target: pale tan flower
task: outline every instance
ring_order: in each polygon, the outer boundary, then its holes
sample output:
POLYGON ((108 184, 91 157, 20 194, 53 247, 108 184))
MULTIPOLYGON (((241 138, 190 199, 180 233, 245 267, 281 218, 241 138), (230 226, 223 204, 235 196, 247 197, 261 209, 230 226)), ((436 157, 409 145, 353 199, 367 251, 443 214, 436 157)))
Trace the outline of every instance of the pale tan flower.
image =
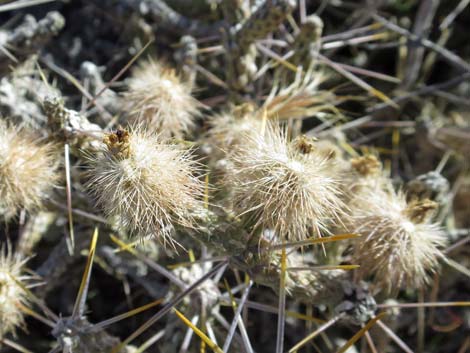
POLYGON ((289 142, 283 131, 269 123, 263 131, 251 132, 244 135, 243 139, 228 157, 233 167, 231 171, 227 176, 226 187, 233 187, 233 194, 234 202, 240 214, 246 214, 251 216, 256 227, 261 227, 273 230, 282 238, 293 240, 299 240, 328 233, 327 225, 331 221, 339 221, 339 217, 345 208, 341 200, 336 169, 334 162, 323 154, 317 154, 314 145, 306 144, 306 140, 302 141, 296 140, 289 142))
POLYGON ((159 133, 161 137, 174 137, 181 138, 194 127, 194 118, 199 115, 199 110, 202 106, 191 94, 191 86, 180 79, 175 70, 165 66, 156 60, 149 59, 144 61, 133 70, 129 83, 129 90, 124 94, 125 104, 125 110, 128 112, 131 123, 144 124, 148 130, 152 130, 159 133))
POLYGON ((92 167, 89 173, 90 177, 88 184, 98 204, 109 218, 114 218, 120 226, 132 234, 140 237, 153 236, 163 243, 173 243, 172 234, 174 226, 194 227, 193 211, 197 211, 202 204, 201 199, 204 188, 203 184, 196 175, 200 169, 199 165, 193 159, 190 151, 183 149, 178 145, 161 142, 159 136, 139 130, 129 132, 125 130, 119 129, 115 132, 107 135, 104 140, 106 147, 103 153, 89 157, 92 167))
POLYGON ((54 145, 40 141, 36 136, 26 130, 17 127, 11 126, 0 120, 0 211, 6 219, 17 214, 20 209, 24 209, 28 211, 33 211, 41 206, 45 198, 47 198, 57 181, 59 177, 57 170, 58 162, 58 158, 54 145))
POLYGON ((439 262, 445 258, 441 250, 446 243, 446 236, 439 226, 430 222, 432 211, 438 207, 435 202, 427 200, 418 201, 407 204, 405 195, 401 192, 387 191, 371 188, 368 193, 362 189, 361 196, 356 198, 354 204, 350 204, 351 212, 351 231, 363 236, 353 242, 353 262, 360 265, 358 272, 361 278, 372 277, 375 284, 388 292, 397 290, 403 287, 419 288, 428 283, 430 274, 434 273, 439 266, 439 262))

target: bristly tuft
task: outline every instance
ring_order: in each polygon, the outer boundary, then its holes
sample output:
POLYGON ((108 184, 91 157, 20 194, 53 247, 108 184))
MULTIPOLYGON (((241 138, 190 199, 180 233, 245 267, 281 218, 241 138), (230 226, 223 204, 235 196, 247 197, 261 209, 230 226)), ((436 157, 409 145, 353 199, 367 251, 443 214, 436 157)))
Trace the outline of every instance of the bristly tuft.
POLYGON ((24 209, 29 212, 34 211, 40 207, 52 190, 59 177, 57 170, 58 165, 55 145, 48 143, 42 143, 35 135, 24 129, 9 125, 0 120, 0 212, 7 219, 16 215, 20 209, 24 209))
POLYGON ((235 107, 229 110, 216 115, 210 118, 211 129, 209 131, 209 139, 212 144, 222 152, 227 153, 243 140, 243 136, 252 132, 262 131, 264 122, 253 104, 246 103, 235 107))
POLYGON ((367 193, 364 189, 361 194, 350 207, 352 212, 351 219, 353 223, 350 230, 363 236, 353 242, 353 262, 360 265, 358 272, 361 278, 372 276, 379 287, 388 292, 395 291, 403 287, 414 288, 419 288, 428 283, 431 274, 435 272, 439 266, 439 262, 445 258, 441 250, 446 243, 446 236, 437 224, 433 224, 430 220, 433 212, 438 206, 435 202, 428 200, 415 201, 407 204, 405 195, 401 192, 397 193, 392 190, 371 189, 367 193))
POLYGON ((165 66, 156 60, 148 59, 134 69, 129 84, 129 91, 124 95, 125 103, 125 109, 128 113, 132 123, 143 124, 150 130, 159 133, 161 137, 172 137, 181 138, 194 127, 194 118, 199 115, 199 110, 202 105, 191 94, 191 86, 181 80, 174 70, 165 66))
POLYGON ((0 250, 0 336, 0 340, 8 333, 16 334, 16 328, 24 326, 24 316, 19 306, 20 304, 27 306, 28 302, 26 291, 21 287, 20 283, 27 281, 30 277, 23 274, 23 266, 27 260, 9 251, 4 246, 0 250))
POLYGON ((88 184, 98 204, 104 211, 107 216, 116 220, 118 224, 133 235, 141 237, 154 236, 162 243, 175 244, 171 235, 176 225, 191 227, 195 226, 192 213, 202 207, 202 200, 204 185, 196 175, 200 170, 199 164, 193 159, 190 151, 186 150, 175 144, 162 143, 159 136, 137 129, 133 131, 120 129, 104 137, 105 148, 101 153, 90 157, 91 169, 89 173, 90 177, 88 184))
POLYGON ((228 157, 233 167, 232 171, 228 174, 226 183, 234 189, 233 197, 234 203, 240 214, 250 214, 255 220, 255 226, 273 230, 283 239, 294 240, 299 240, 328 233, 327 226, 330 221, 338 221, 345 208, 340 198, 341 194, 338 183, 339 178, 334 161, 323 154, 316 153, 314 142, 301 138, 288 142, 286 135, 282 130, 271 123, 267 123, 263 131, 251 131, 244 135, 243 139, 228 157))

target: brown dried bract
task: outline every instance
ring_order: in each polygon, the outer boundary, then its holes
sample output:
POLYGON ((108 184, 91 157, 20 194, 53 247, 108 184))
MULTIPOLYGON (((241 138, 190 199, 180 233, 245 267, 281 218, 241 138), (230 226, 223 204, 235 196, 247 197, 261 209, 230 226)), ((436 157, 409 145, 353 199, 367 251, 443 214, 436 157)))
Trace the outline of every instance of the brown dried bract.
POLYGON ((375 156, 371 155, 363 156, 351 159, 351 167, 355 170, 360 174, 364 176, 373 175, 377 175, 382 171, 382 166, 379 160, 375 156))
POLYGON ((119 158, 128 158, 130 154, 129 133, 128 131, 120 127, 114 132, 108 134, 104 137, 103 141, 106 145, 111 153, 115 156, 119 158))
POLYGON ((298 137, 293 141, 293 145, 300 153, 305 154, 310 154, 315 148, 315 143, 316 139, 314 138, 310 138, 304 135, 302 135, 298 137))
POLYGON ((430 219, 434 213, 434 212, 438 207, 438 203, 428 199, 425 200, 413 202, 405 209, 405 215, 413 222, 417 224, 422 223, 430 219))

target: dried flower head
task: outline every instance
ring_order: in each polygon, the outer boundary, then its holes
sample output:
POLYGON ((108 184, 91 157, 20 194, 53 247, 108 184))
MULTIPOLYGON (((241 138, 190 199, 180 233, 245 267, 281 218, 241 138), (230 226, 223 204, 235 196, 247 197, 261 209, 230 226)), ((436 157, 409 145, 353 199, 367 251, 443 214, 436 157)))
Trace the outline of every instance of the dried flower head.
POLYGON ((353 262, 360 265, 358 272, 361 277, 373 276, 375 283, 381 288, 389 292, 393 289, 397 290, 404 286, 418 288, 426 284, 429 278, 429 274, 436 271, 440 261, 444 256, 440 249, 446 242, 446 236, 439 227, 430 221, 434 211, 437 207, 437 203, 429 200, 415 201, 407 204, 405 194, 399 193, 370 189, 369 194, 363 191, 360 199, 356 197, 354 205, 350 206, 352 213, 351 217, 353 224, 351 231, 363 235, 353 243, 354 250, 353 262))
POLYGON ((194 126, 194 117, 198 115, 201 105, 196 99, 191 96, 191 89, 190 85, 182 81, 173 69, 166 67, 157 61, 150 59, 143 62, 133 70, 129 85, 129 89, 125 96, 125 110, 129 113, 131 121, 135 123, 144 124, 148 129, 158 132, 161 137, 175 137, 180 138, 194 126))
POLYGON ((371 155, 366 155, 359 157, 353 158, 351 161, 351 166, 359 175, 364 176, 376 176, 381 174, 382 170, 382 166, 379 160, 375 156, 371 155))
POLYGON ((216 115, 210 120, 211 128, 209 132, 211 142, 219 149, 224 152, 228 152, 234 147, 239 144, 246 134, 256 133, 262 130, 265 123, 260 115, 255 111, 255 107, 250 104, 243 104, 234 108, 230 111, 216 115))
POLYGON ((40 207, 43 201, 51 191, 59 176, 57 172, 57 159, 55 147, 51 144, 47 143, 43 143, 35 136, 26 130, 11 126, 0 120, 0 211, 6 219, 15 216, 20 209, 32 211, 40 207))
POLYGON ((334 162, 323 155, 316 153, 314 144, 303 137, 288 143, 285 132, 268 123, 264 131, 252 132, 245 135, 243 140, 229 156, 233 166, 233 170, 228 176, 228 185, 233 185, 234 191, 233 195, 236 207, 241 214, 250 213, 256 221, 255 225, 274 230, 278 236, 291 240, 301 240, 313 235, 318 236, 323 232, 327 231, 327 225, 330 220, 338 220, 343 209, 334 162))
POLYGON ((173 243, 171 236, 174 224, 186 227, 194 227, 194 221, 191 214, 201 206, 201 197, 204 189, 203 184, 195 174, 200 167, 191 157, 190 151, 184 150, 177 145, 161 143, 159 136, 150 134, 138 129, 134 131, 119 129, 105 136, 104 141, 106 147, 102 153, 89 157, 92 167, 89 173, 90 177, 88 184, 96 198, 98 205, 102 207, 107 216, 116 220, 118 224, 133 235, 144 237, 149 236, 155 236, 163 243, 173 243))
POLYGON ((28 301, 26 296, 26 292, 19 283, 28 280, 29 276, 24 276, 22 269, 27 259, 23 259, 18 254, 13 254, 2 247, 0 250, 0 333, 0 340, 7 333, 15 333, 16 328, 24 325, 23 313, 18 305, 27 305, 28 301))
MULTIPOLYGON (((363 201, 376 191, 380 192, 389 191, 393 191, 393 186, 391 180, 385 174, 382 167, 382 164, 376 156, 370 154, 353 158, 349 161, 346 170, 344 184, 345 194, 349 208, 352 209, 362 206, 363 201)), ((349 228, 351 227, 349 217, 345 221, 349 228)))

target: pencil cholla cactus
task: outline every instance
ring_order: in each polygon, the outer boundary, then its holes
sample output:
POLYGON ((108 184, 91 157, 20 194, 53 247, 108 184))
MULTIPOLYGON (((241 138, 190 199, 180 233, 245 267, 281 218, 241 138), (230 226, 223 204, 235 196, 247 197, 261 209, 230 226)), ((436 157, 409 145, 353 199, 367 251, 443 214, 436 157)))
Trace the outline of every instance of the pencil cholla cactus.
POLYGON ((0 211, 6 219, 16 215, 20 209, 24 209, 28 211, 33 211, 41 206, 43 201, 49 195, 58 179, 59 176, 57 171, 58 161, 55 146, 49 143, 43 143, 33 134, 24 129, 19 128, 8 124, 0 120, 0 211))
POLYGON ((313 142, 304 137, 300 137, 290 142, 283 131, 271 124, 267 124, 264 131, 246 134, 243 140, 228 157, 234 167, 227 177, 227 185, 233 187, 233 196, 236 207, 241 214, 251 214, 255 220, 255 226, 273 230, 279 236, 284 239, 295 240, 300 240, 313 236, 320 236, 327 233, 327 225, 330 220, 338 220, 344 209, 341 199, 335 165, 333 161, 322 154, 317 154, 313 142))
POLYGON ((28 276, 23 275, 23 267, 27 259, 23 259, 19 255, 11 253, 3 246, 0 250, 0 336, 0 340, 6 333, 11 333, 15 334, 17 328, 24 325, 24 320, 23 313, 19 306, 28 304, 25 290, 21 287, 20 283, 27 280, 28 276))
POLYGON ((197 210, 202 204, 201 197, 205 186, 195 175, 199 170, 199 165, 192 159, 191 152, 183 149, 178 145, 161 143, 159 136, 140 130, 130 131, 119 129, 117 131, 107 134, 104 139, 105 148, 102 153, 89 157, 92 167, 89 172, 90 178, 88 184, 99 206, 101 206, 107 216, 116 220, 118 224, 133 235, 137 235, 141 237, 153 236, 163 243, 174 243, 171 235, 174 225, 180 225, 186 227, 194 227, 194 221, 190 213, 197 210))
POLYGON ((161 137, 172 137, 182 138, 185 133, 189 132, 194 125, 194 118, 198 115, 201 105, 191 94, 191 85, 182 81, 173 69, 165 66, 156 60, 148 59, 134 69, 129 84, 129 91, 124 95, 125 103, 125 109, 128 113, 132 122, 136 123, 143 124, 149 129, 160 133, 161 137))
POLYGON ((421 200, 407 203, 405 193, 371 189, 369 192, 362 190, 360 199, 356 197, 354 205, 350 205, 351 211, 352 226, 350 230, 363 236, 353 242, 353 262, 360 265, 358 272, 361 278, 372 276, 377 286, 389 292, 404 287, 420 288, 429 281, 429 275, 437 270, 440 261, 445 259, 441 249, 446 244, 446 236, 437 224, 430 223, 433 212, 437 207, 437 203, 429 200, 421 200))

